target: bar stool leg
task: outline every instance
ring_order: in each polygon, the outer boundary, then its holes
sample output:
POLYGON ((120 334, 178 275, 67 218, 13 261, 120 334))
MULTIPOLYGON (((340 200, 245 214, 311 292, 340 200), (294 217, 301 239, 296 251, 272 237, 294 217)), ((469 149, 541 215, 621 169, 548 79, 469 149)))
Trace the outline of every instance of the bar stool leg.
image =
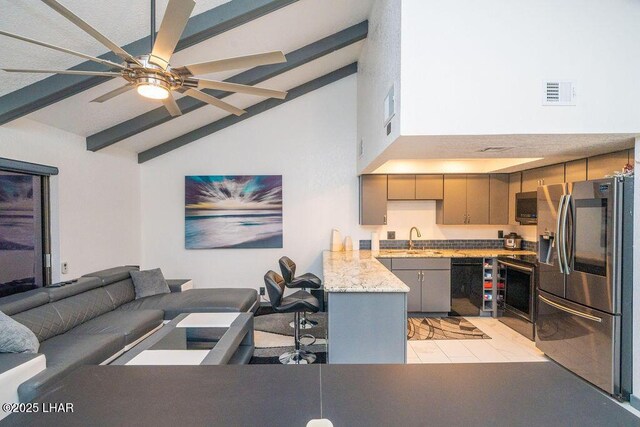
POLYGON ((300 312, 294 312, 294 325, 297 325, 294 330, 294 343, 295 347, 294 351, 284 353, 279 357, 279 361, 283 364, 309 364, 313 363, 316 359, 316 355, 310 352, 305 351, 300 349, 300 326, 301 321, 300 316, 300 312))
MULTIPOLYGON (((306 311, 305 313, 304 311, 302 319, 300 321, 300 328, 303 329, 310 329, 318 325, 317 321, 311 319, 307 319, 306 311)), ((293 321, 289 324, 293 329, 295 326, 295 322, 293 321)), ((302 290, 307 290, 303 288, 302 290)))

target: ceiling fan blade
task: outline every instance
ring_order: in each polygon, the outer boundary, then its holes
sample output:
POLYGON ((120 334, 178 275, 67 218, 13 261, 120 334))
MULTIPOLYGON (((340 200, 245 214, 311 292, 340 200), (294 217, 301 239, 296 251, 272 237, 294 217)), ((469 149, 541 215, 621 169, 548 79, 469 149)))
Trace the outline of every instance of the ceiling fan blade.
POLYGON ((170 59, 188 21, 195 4, 194 0, 170 0, 168 4, 151 53, 150 62, 151 62, 166 69, 170 59))
POLYGON ((40 41, 4 31, 0 31, 0 35, 2 35, 23 41, 33 44, 42 46, 51 49, 66 53, 73 55, 111 67, 122 69, 126 69, 126 67, 120 64, 114 62, 99 58, 88 55, 68 49, 40 41))
POLYGON ((47 5, 63 16, 84 31, 124 60, 135 63, 141 66, 143 65, 135 58, 83 20, 61 4, 55 0, 41 0, 47 5))
POLYGON ((99 97, 92 100, 91 102, 102 103, 111 99, 130 90, 135 86, 131 84, 127 84, 129 85, 126 85, 106 93, 99 97))
POLYGON ((198 90, 189 88, 183 93, 188 96, 192 97, 229 112, 238 116, 239 116, 247 112, 234 106, 198 90))
POLYGON ((196 76, 197 75, 207 74, 220 71, 254 67, 256 66, 286 62, 284 54, 280 51, 271 52, 242 56, 188 65, 176 69, 177 72, 196 76))
POLYGON ((182 113, 175 99, 171 93, 170 93, 168 97, 162 101, 166 109, 168 110, 172 117, 182 116, 182 113))
POLYGON ((282 99, 286 98, 287 92, 240 84, 209 80, 201 79, 197 79, 198 87, 199 89, 206 88, 231 92, 243 93, 260 96, 282 99))
POLYGON ((80 75, 96 76, 107 77, 122 77, 122 73, 117 72, 79 71, 81 70, 52 70, 30 69, 11 69, 3 68, 2 70, 7 72, 18 73, 36 73, 57 74, 80 75))

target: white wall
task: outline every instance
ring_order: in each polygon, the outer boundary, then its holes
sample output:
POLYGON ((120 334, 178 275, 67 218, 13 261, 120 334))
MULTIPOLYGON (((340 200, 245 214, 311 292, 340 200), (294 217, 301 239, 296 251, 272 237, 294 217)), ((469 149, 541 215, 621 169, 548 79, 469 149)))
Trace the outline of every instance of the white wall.
POLYGON ((59 167, 59 175, 51 178, 52 248, 53 256, 52 267, 53 281, 66 280, 91 272, 120 265, 140 263, 140 214, 139 171, 135 154, 114 148, 98 153, 87 152, 84 138, 28 119, 21 119, 0 127, 0 157, 59 167), (60 275, 60 264, 63 260, 69 263, 69 272, 65 275, 60 275))
POLYGON ((351 234, 355 243, 368 234, 358 226, 358 180, 356 170, 356 100, 357 78, 353 75, 188 145, 142 165, 142 255, 144 268, 161 267, 167 277, 194 278, 194 287, 264 287, 263 276, 270 268, 279 271, 277 261, 282 255, 288 255, 298 264, 300 272, 310 271, 318 275, 322 273, 322 251, 329 248, 331 228, 339 228, 343 236, 351 234), (231 175, 235 174, 250 175, 270 174, 283 175, 283 209, 284 249, 229 249, 185 250, 184 193, 184 176, 189 175, 231 175))
POLYGON ((633 133, 639 131, 640 99, 638 42, 640 38, 640 2, 633 0, 537 0, 482 0, 402 0, 402 52, 401 56, 402 104, 401 135, 459 135, 555 133, 633 133), (543 79, 574 79, 577 83, 577 107, 542 107, 542 83, 543 79))
POLYGON ((364 146, 364 153, 358 160, 358 171, 360 172, 389 146, 400 134, 401 89, 400 84, 400 28, 401 0, 375 0, 369 18, 369 30, 358 63, 358 101, 357 126, 358 130, 357 145, 362 141, 364 146), (387 136, 384 124, 384 101, 389 90, 395 83, 396 115, 391 121, 391 133, 387 136))

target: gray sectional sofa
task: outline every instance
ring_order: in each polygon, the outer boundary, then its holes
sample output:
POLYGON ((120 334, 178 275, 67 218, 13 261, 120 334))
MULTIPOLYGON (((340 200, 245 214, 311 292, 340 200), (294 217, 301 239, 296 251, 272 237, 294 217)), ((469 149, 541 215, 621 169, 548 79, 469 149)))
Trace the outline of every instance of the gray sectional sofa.
MULTIPOLYGON (((20 385, 18 391, 20 402, 28 402, 41 393, 47 385, 60 378, 79 366, 103 364, 113 360, 163 324, 163 320, 170 320, 182 313, 205 312, 255 312, 259 306, 259 298, 255 289, 242 289, 230 288, 181 290, 179 282, 168 281, 172 293, 150 296, 136 300, 133 283, 130 277, 130 271, 139 269, 134 266, 124 266, 87 274, 74 283, 63 287, 38 289, 0 299, 0 310, 33 331, 40 342, 39 353, 46 355, 46 369, 20 385)), ((15 365, 15 355, 0 354, 0 373, 4 364, 15 365)))

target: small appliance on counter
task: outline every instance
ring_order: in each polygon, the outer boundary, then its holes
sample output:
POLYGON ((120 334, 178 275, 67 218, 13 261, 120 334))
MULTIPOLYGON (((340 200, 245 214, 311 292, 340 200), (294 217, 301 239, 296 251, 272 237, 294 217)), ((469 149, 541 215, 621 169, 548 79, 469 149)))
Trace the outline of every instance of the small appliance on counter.
POLYGON ((513 232, 504 237, 504 247, 505 249, 514 250, 519 250, 521 249, 522 239, 517 233, 513 232))

